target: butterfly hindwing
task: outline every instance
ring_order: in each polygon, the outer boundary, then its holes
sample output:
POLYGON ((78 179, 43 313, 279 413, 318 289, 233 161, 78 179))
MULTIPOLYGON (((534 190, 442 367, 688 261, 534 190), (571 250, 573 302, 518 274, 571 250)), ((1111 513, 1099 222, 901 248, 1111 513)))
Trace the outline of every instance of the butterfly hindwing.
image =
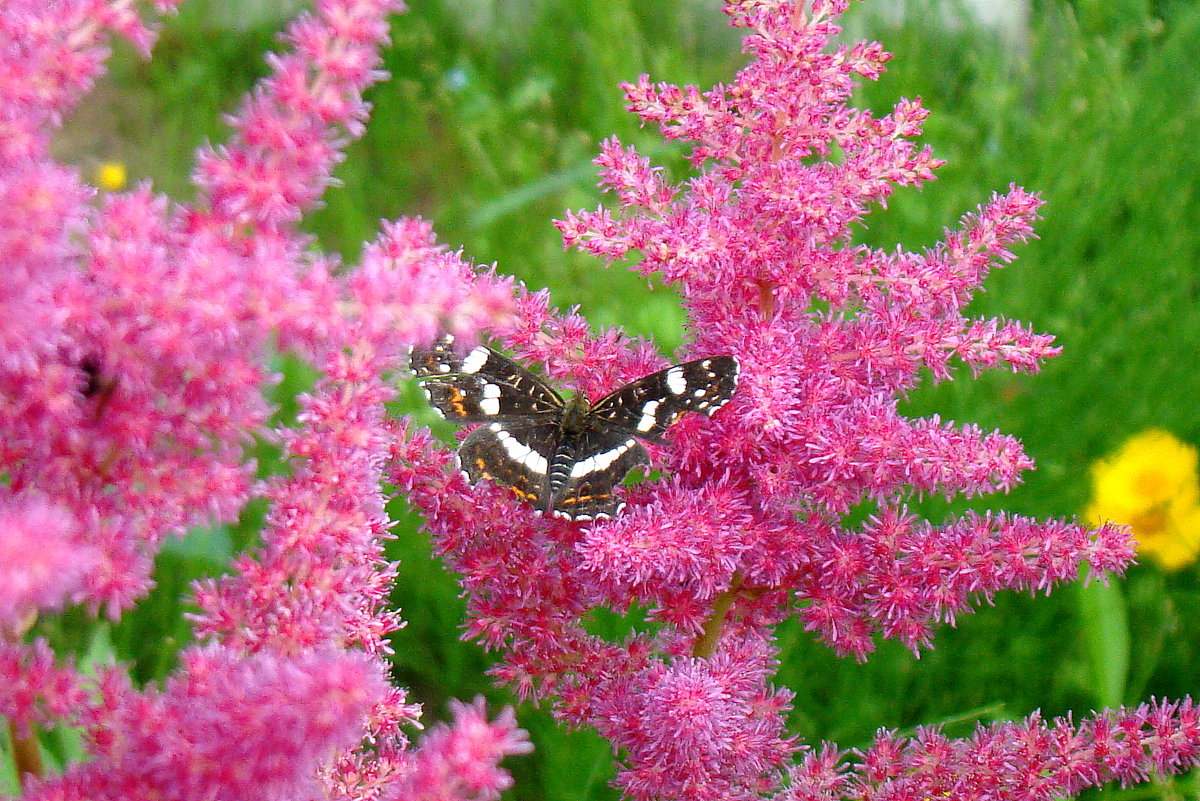
POLYGON ((488 347, 479 344, 461 356, 453 348, 453 338, 446 335, 429 348, 413 350, 411 366, 417 378, 422 379, 426 396, 431 405, 446 419, 459 423, 485 422, 503 420, 522 420, 531 417, 560 415, 564 402, 553 389, 530 371, 488 347))
POLYGON ((550 496, 549 473, 562 429, 555 423, 525 424, 510 424, 494 422, 474 430, 459 447, 457 456, 459 467, 472 485, 484 479, 510 487, 520 499, 539 508, 545 508, 550 496))
POLYGON ((613 392, 596 403, 591 412, 595 418, 649 440, 660 440, 668 429, 687 412, 699 412, 710 416, 730 399, 737 387, 738 363, 732 356, 718 356, 679 364, 637 380, 613 392))
POLYGON ((625 504, 613 492, 635 466, 649 466, 650 460, 645 448, 626 432, 606 427, 594 427, 580 433, 564 435, 550 469, 551 509, 556 515, 573 519, 592 519, 615 516, 625 504))

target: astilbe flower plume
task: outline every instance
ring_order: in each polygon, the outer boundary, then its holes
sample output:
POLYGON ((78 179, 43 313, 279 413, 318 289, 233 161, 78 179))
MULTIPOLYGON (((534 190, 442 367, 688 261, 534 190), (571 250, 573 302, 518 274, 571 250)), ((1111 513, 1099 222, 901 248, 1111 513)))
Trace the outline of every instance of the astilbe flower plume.
POLYGON ((346 143, 361 133, 367 110, 361 93, 377 79, 388 14, 402 10, 398 0, 323 0, 290 27, 269 74, 231 120, 231 139, 199 153, 195 204, 177 204, 143 186, 97 198, 75 168, 56 163, 48 149, 53 131, 103 69, 109 33, 122 34, 147 54, 153 38, 132 0, 67 0, 49 5, 18 0, 0 7, 0 249, 6 266, 0 293, 0 522, 0 712, 7 720, 27 799, 374 798, 411 786, 438 798, 490 798, 509 781, 498 761, 529 747, 509 715, 490 723, 477 705, 423 748, 408 742, 421 711, 386 681, 387 636, 402 623, 384 604, 395 573, 382 551, 390 524, 383 510, 382 466, 400 430, 385 417, 383 403, 395 394, 383 377, 401 365, 409 347, 448 325, 467 336, 511 314, 512 282, 478 270, 435 242, 430 226, 414 219, 389 223, 358 265, 339 270, 294 225, 317 202, 346 143), (254 495, 266 498, 270 510, 259 548, 238 558, 231 574, 196 587, 198 644, 186 649, 162 688, 134 686, 120 666, 81 670, 29 633, 39 617, 77 603, 117 618, 148 591, 153 558, 164 540, 198 524, 231 522, 254 495), (279 344, 323 371, 294 428, 271 431, 264 393, 276 379, 268 366, 279 344), (47 777, 40 766, 36 730, 65 724, 82 727, 86 760, 47 777), (289 475, 258 482, 248 447, 256 437, 276 440, 291 463, 289 475), (448 760, 447 741, 455 742, 454 764, 473 775, 470 782, 434 769, 448 760))
POLYGON ((1033 370, 1056 349, 1020 324, 964 318, 962 309, 982 280, 1030 233, 1038 199, 1016 188, 986 204, 929 253, 882 252, 850 245, 850 228, 897 187, 928 181, 939 162, 912 144, 926 112, 907 100, 879 119, 847 104, 856 79, 876 77, 888 57, 877 44, 830 47, 844 2, 730 4, 752 60, 732 84, 704 92, 641 81, 626 88, 631 110, 689 149, 694 176, 680 182, 613 139, 598 160, 619 207, 571 214, 560 224, 567 243, 613 261, 637 254, 635 268, 678 289, 694 336, 684 356, 736 354, 743 375, 736 398, 714 418, 685 419, 653 453, 666 475, 631 488, 625 515, 592 525, 539 518, 499 486, 469 486, 451 467, 452 453, 418 425, 383 413, 408 348, 447 328, 467 340, 487 329, 518 354, 592 397, 665 364, 652 345, 601 331, 438 245, 424 222, 390 222, 353 267, 319 254, 295 223, 317 203, 347 142, 361 133, 394 0, 322 0, 290 27, 266 77, 230 120, 232 136, 198 154, 195 203, 179 205, 143 186, 98 200, 76 170, 49 156, 51 134, 102 70, 111 32, 147 51, 153 38, 133 0, 10 1, 0 8, 0 249, 9 279, 0 284, 0 521, 0 699, 29 799, 493 798, 510 783, 498 761, 530 747, 507 712, 490 721, 480 705, 455 706, 453 722, 410 744, 420 711, 386 680, 387 637, 402 621, 385 603, 395 572, 385 555, 384 477, 424 512, 441 554, 465 576, 471 636, 506 653, 495 674, 525 695, 552 699, 565 723, 596 726, 626 757, 617 783, 633 798, 1051 798, 1111 780, 1131 782, 1196 764, 1200 730, 1191 702, 1161 702, 1072 721, 1002 723, 957 741, 930 729, 908 739, 883 732, 863 754, 808 748, 783 728, 791 694, 770 684, 778 655, 771 628, 793 614, 838 651, 865 659, 881 636, 925 648, 934 628, 1005 588, 1047 589, 1081 572, 1120 571, 1132 557, 1124 531, 982 513, 937 525, 911 515, 904 501, 916 494, 972 495, 1011 487, 1031 464, 1014 439, 966 425, 903 418, 895 405, 925 371, 944 379, 955 364, 1033 370), (148 591, 152 561, 163 541, 203 522, 230 522, 252 496, 269 504, 259 545, 195 591, 197 638, 161 687, 136 687, 121 666, 80 669, 28 632, 40 616, 77 603, 117 618, 148 591), (277 345, 321 371, 293 427, 271 431, 263 394, 277 345), (37 729, 65 724, 81 727, 86 760, 46 776, 36 763, 37 729), (655 627, 614 644, 587 632, 594 609, 645 610, 655 627), (257 436, 278 442, 288 472, 257 482, 247 447, 257 436), (862 525, 845 522, 864 503, 875 511, 862 525))
MULTIPOLYGON (((883 636, 917 650, 930 646, 933 630, 1003 590, 1049 591, 1058 583, 1123 571, 1133 557, 1127 529, 977 512, 938 524, 917 518, 905 505, 913 496, 973 496, 1012 488, 1033 464, 1013 437, 937 418, 906 419, 897 404, 926 374, 947 380, 956 366, 1031 372, 1058 352, 1050 338, 1012 321, 968 318, 963 311, 990 271, 1013 259, 1012 248, 1030 237, 1041 200, 1015 185, 966 216, 925 252, 884 251, 852 244, 853 227, 897 188, 928 182, 942 162, 912 142, 928 112, 906 99, 881 117, 848 104, 857 80, 877 78, 890 56, 875 43, 834 44, 848 0, 797 2, 746 0, 726 6, 733 25, 745 28, 748 63, 732 83, 704 91, 640 80, 625 87, 629 110, 685 148, 693 172, 679 180, 615 138, 604 143, 597 164, 617 206, 570 213, 559 224, 565 243, 673 286, 681 295, 691 339, 679 359, 733 353, 742 365, 738 392, 714 418, 686 417, 652 453, 665 475, 627 489, 628 508, 614 520, 584 524, 542 518, 501 487, 468 484, 450 469, 451 454, 420 430, 397 450, 393 478, 424 514, 440 553, 462 572, 468 593, 468 634, 505 655, 494 674, 526 696, 551 699, 561 721, 597 728, 623 757, 616 784, 635 799, 858 798, 1041 798, 1196 764, 1197 731, 1190 701, 1101 714, 1078 727, 1031 718, 957 741, 932 731, 911 740, 887 736, 865 755, 812 750, 783 729, 791 694, 770 684, 776 657, 772 628, 792 615, 839 653, 865 660, 883 636), (596 609, 643 610, 655 627, 612 643, 587 631, 588 616, 596 609), (1109 758, 1114 741, 1146 741, 1150 731, 1171 749, 1134 748, 1118 767, 1109 758), (917 775, 929 763, 944 764, 957 783, 917 775), (1060 779, 1031 785, 1048 771, 1060 779)), ((544 294, 521 295, 514 320, 492 330, 517 356, 592 398, 665 364, 651 347, 611 331, 593 335, 580 315, 554 313, 544 294)))

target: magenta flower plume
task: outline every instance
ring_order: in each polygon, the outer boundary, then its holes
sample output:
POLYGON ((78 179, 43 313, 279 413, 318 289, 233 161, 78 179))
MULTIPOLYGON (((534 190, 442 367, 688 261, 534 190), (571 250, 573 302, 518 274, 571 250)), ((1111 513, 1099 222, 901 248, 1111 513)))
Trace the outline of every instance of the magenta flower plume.
POLYGON ((98 558, 96 550, 85 542, 77 529, 75 519, 67 512, 42 499, 29 498, 17 499, 0 499, 0 528, 5 534, 0 540, 0 632, 18 633, 22 631, 30 616, 40 611, 53 610, 81 600, 85 594, 84 579, 98 558))
POLYGON ((452 706, 453 720, 452 725, 438 724, 422 741, 419 748, 412 752, 400 771, 405 776, 383 795, 386 801, 491 801, 511 786, 511 777, 496 765, 505 756, 528 753, 532 748, 523 731, 517 728, 511 711, 506 711, 494 722, 488 722, 481 699, 472 705, 457 703, 452 706))
POLYGON ((8 720, 12 731, 23 738, 29 736, 34 725, 51 726, 64 721, 75 722, 87 705, 88 693, 83 681, 72 665, 59 665, 52 650, 44 640, 38 640, 30 644, 0 641, 0 715, 8 720))
POLYGON ((236 133, 227 146, 203 150, 199 155, 196 182, 205 193, 200 205, 207 205, 212 218, 222 223, 244 224, 267 230, 296 223, 302 212, 314 205, 328 185, 347 137, 360 137, 368 110, 361 91, 381 78, 378 49, 387 37, 386 15, 404 9, 401 0, 322 0, 314 16, 305 16, 290 26, 284 38, 292 51, 270 57, 271 73, 246 100, 240 112, 230 119, 236 133))
POLYGON ((161 692, 135 690, 114 671, 101 684, 102 699, 86 721, 93 760, 56 778, 27 787, 26 798, 163 799, 236 799, 251 796, 274 799, 319 797, 316 769, 336 752, 359 742, 368 710, 384 693, 387 686, 380 665, 362 654, 311 651, 291 659, 272 654, 249 656, 220 647, 189 651, 181 671, 170 679, 161 692))
MULTIPOLYGON (((16 506, 38 503, 49 516, 46 548, 20 553, 5 567, 30 579, 64 556, 63 548, 79 546, 79 565, 63 572, 64 585, 56 592, 44 586, 23 613, 86 599, 94 605, 108 603, 113 612, 145 589, 149 562, 128 543, 146 531, 142 524, 165 524, 166 530, 179 530, 174 508, 148 513, 144 500, 159 493, 151 475, 143 493, 104 493, 108 481, 141 480, 137 458, 107 460, 112 451, 111 428, 89 446, 82 441, 83 424, 100 400, 102 384, 109 377, 98 354, 97 338, 131 336, 131 332, 99 331, 122 316, 122 301, 116 298, 110 315, 78 307, 81 294, 96 300, 114 273, 140 257, 136 249, 115 260, 80 243, 94 231, 101 241, 107 220, 93 224, 93 212, 86 204, 92 193, 75 172, 56 164, 48 155, 50 132, 101 73, 109 33, 124 36, 145 51, 152 37, 128 1, 77 0, 51 5, 17 0, 0 10, 0 185, 0 253, 6 276, 0 291, 0 460, 14 500, 4 505, 16 514, 16 506), (81 270, 94 256, 98 265, 95 285, 81 270), (109 516, 96 506, 127 508, 129 513, 109 516), (75 536, 84 532, 92 539, 88 544, 75 536)), ((15 524, 13 537, 21 537, 22 524, 15 524)), ((157 7, 166 11, 174 3, 162 2, 157 7)))
POLYGON ((322 0, 288 28, 262 82, 229 119, 233 135, 197 154, 195 203, 179 205, 143 186, 99 200, 77 171, 52 159, 48 145, 59 121, 102 72, 110 34, 148 51, 154 37, 135 0, 12 1, 0 8, 0 253, 8 279, 0 285, 0 700, 27 799, 493 799, 512 782, 499 762, 531 748, 508 710, 490 718, 480 703, 452 707, 453 720, 412 744, 422 711, 385 678, 390 636, 403 622, 387 601, 397 571, 385 555, 387 482, 423 513, 440 554, 465 577, 468 635, 505 654, 494 674, 526 697, 550 699, 564 723, 597 728, 622 756, 617 785, 632 799, 1050 799, 1109 781, 1132 782, 1197 764, 1200 724, 1191 701, 1165 702, 1046 724, 1037 716, 952 739, 931 728, 906 738, 884 732, 861 754, 810 748, 784 729, 792 694, 771 684, 778 656, 773 626, 793 616, 838 652, 865 660, 882 637, 929 648, 936 628, 1004 590, 1046 591, 1077 576, 1121 572, 1133 556, 1125 531, 981 512, 938 524, 916 518, 907 505, 921 495, 973 496, 1012 488, 1032 463, 1012 437, 938 419, 906 419, 896 404, 922 377, 998 368, 1032 371, 1058 350, 1022 324, 963 315, 973 292, 1031 233, 1040 200, 1015 186, 966 217, 938 246, 919 254, 853 246, 851 230, 898 187, 927 182, 941 163, 915 144, 926 111, 905 100, 882 118, 848 105, 856 80, 876 78, 889 56, 877 44, 833 45, 844 0, 731 2, 726 11, 746 31, 747 65, 730 84, 707 91, 640 81, 625 88, 630 109, 688 152, 692 174, 677 179, 614 138, 596 160, 616 206, 568 214, 560 224, 566 243, 661 280, 680 292, 692 338, 681 358, 736 356, 741 376, 734 398, 714 416, 688 415, 648 449, 660 473, 628 489, 625 514, 596 523, 542 518, 504 487, 461 478, 449 449, 412 421, 386 415, 409 350, 447 331, 468 342, 485 332, 592 399, 666 365, 652 344, 591 330, 586 320, 439 245, 426 222, 387 222, 354 266, 318 253, 296 223, 318 203, 348 142, 361 134, 394 0, 322 0), (260 540, 226 574, 195 586, 195 643, 161 685, 134 686, 122 666, 79 669, 28 630, 40 617, 76 603, 117 618, 146 593, 161 543, 199 524, 231 522, 252 497, 269 504, 260 540), (272 429, 265 395, 280 348, 320 371, 293 425, 272 429), (39 730, 64 724, 79 727, 85 759, 48 776, 37 763, 39 730), (588 630, 595 609, 645 613, 648 625, 615 643, 588 630), (262 437, 280 444, 287 472, 258 481, 248 445, 262 437))
MULTIPOLYGON (((939 245, 921 254, 852 245, 853 226, 898 188, 928 182, 941 162, 913 143, 927 114, 916 101, 902 101, 882 117, 849 105, 856 80, 876 78, 890 56, 876 44, 833 45, 847 0, 746 2, 727 5, 732 24, 746 28, 749 62, 732 83, 704 91, 641 80, 625 87, 629 109, 686 149, 694 172, 679 181, 616 139, 604 143, 597 164, 616 207, 570 213, 559 225, 567 244, 660 279, 680 292, 692 339, 678 359, 733 354, 742 368, 737 393, 711 420, 688 415, 652 453, 665 475, 627 490, 628 508, 617 519, 586 524, 544 521, 505 488, 446 475, 450 455, 420 430, 398 449, 394 479, 425 514, 440 551, 465 576, 471 636, 505 653, 496 675, 525 695, 553 698, 563 721, 592 726, 610 738, 625 761, 616 783, 635 799, 742 799, 779 791, 789 758, 801 745, 782 731, 790 694, 769 684, 775 658, 771 627, 793 615, 840 653, 865 660, 884 636, 918 650, 930 645, 934 629, 1006 589, 1048 590, 1061 582, 1123 570, 1133 557, 1125 530, 988 513, 937 524, 914 517, 907 501, 926 495, 973 496, 1010 489, 1033 464, 1013 437, 939 419, 906 419, 897 405, 926 372, 942 381, 956 368, 1033 371, 1058 348, 1020 323, 965 317, 964 308, 990 271, 1013 258, 1012 248, 1030 237, 1041 200, 1016 186, 964 217, 939 245), (587 617, 597 607, 644 610, 656 627, 613 644, 587 632, 587 617)), ((582 317, 553 313, 544 294, 520 297, 515 320, 493 329, 518 356, 593 398, 665 365, 652 348, 610 332, 592 335, 582 317)))
POLYGON ((1076 796, 1084 790, 1115 782, 1127 786, 1168 774, 1182 772, 1200 764, 1200 716, 1191 700, 1177 702, 1155 701, 1135 707, 1101 712, 1076 724, 1069 717, 1046 722, 1036 713, 1026 720, 979 727, 970 738, 951 739, 935 728, 925 728, 909 738, 881 730, 865 752, 844 754, 829 745, 805 753, 799 763, 789 770, 789 787, 772 797, 777 801, 836 801, 854 799, 865 801, 919 801, 935 798, 965 801, 972 799, 1015 799, 1021 801, 1043 801, 1076 796))
MULTIPOLYGON (((152 39, 131 0, 67 0, 49 7, 20 1, 0 6, 0 115, 0 249, 8 278, 0 290, 0 461, 5 479, 0 510, 0 713, 7 718, 28 798, 376 798, 446 756, 410 746, 406 730, 416 726, 421 711, 386 681, 387 636, 402 624, 386 601, 395 573, 382 551, 389 530, 381 472, 398 434, 383 407, 396 391, 383 377, 402 366, 409 348, 447 327, 468 337, 511 316, 513 286, 437 244, 428 224, 409 219, 387 224, 356 266, 335 269, 294 225, 318 200, 345 145, 361 133, 367 107, 361 93, 381 76, 378 53, 399 0, 323 0, 287 30, 288 52, 270 58, 270 72, 231 121, 232 138, 199 154, 197 204, 179 205, 143 186, 98 202, 76 170, 54 163, 47 146, 60 118, 103 69, 105 33, 117 32, 147 51, 152 39), (154 557, 164 540, 200 523, 232 521, 252 495, 271 504, 260 547, 238 558, 231 574, 196 587, 198 644, 183 651, 181 668, 161 687, 135 688, 115 666, 92 676, 56 659, 44 641, 17 642, 40 615, 80 602, 117 618, 148 590, 154 557), (276 380, 268 365, 281 345, 324 371, 294 427, 270 431, 264 391, 276 380), (86 762, 43 777, 35 730, 66 723, 83 727, 86 762), (259 483, 247 447, 257 436, 278 440, 290 462, 290 474, 259 483)), ((483 796, 508 781, 497 761, 525 748, 510 718, 477 725, 478 710, 457 722, 466 750, 448 763, 479 780, 462 784, 483 796)))

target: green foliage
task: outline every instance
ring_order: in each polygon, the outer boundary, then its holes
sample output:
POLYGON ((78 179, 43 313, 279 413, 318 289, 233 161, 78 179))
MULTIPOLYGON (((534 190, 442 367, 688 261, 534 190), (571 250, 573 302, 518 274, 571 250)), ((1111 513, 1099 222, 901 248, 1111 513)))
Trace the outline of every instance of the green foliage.
MULTIPOLYGON (((899 97, 920 95, 932 112, 924 139, 947 164, 924 191, 903 191, 866 223, 859 240, 881 247, 932 245, 945 227, 1013 181, 1043 194, 1047 202, 1037 241, 1020 248, 1018 262, 994 274, 974 307, 980 316, 1003 314, 1056 334, 1065 352, 1036 377, 993 374, 924 387, 907 401, 907 409, 1002 429, 1023 439, 1040 468, 1014 493, 970 504, 1044 517, 1076 515, 1086 501, 1088 464, 1130 434, 1154 425, 1200 444, 1200 373, 1195 367, 1200 338, 1200 95, 1195 43, 1200 36, 1200 12, 1192 4, 1036 2, 1027 35, 1003 43, 996 32, 943 24, 936 3, 896 24, 856 6, 851 23, 897 54, 882 81, 862 89, 862 103, 884 111, 899 97)), ((682 317, 670 293, 562 248, 551 219, 601 202, 591 161, 600 140, 615 133, 678 170, 679 159, 622 112, 618 83, 648 72, 658 79, 706 85, 729 77, 740 62, 738 42, 710 1, 670 0, 517 3, 427 0, 396 21, 387 64, 393 80, 375 89, 369 134, 352 147, 324 207, 306 222, 321 243, 352 260, 383 218, 417 214, 431 218, 442 241, 552 292, 560 306, 579 304, 596 325, 619 325, 671 349, 680 344, 682 317)), ((1024 715, 1040 707, 1048 715, 1199 690, 1200 586, 1195 568, 1170 576, 1139 566, 1125 582, 1039 598, 1005 595, 937 635, 936 648, 918 659, 888 642, 864 665, 836 658, 797 626, 784 626, 781 680, 797 692, 793 724, 802 737, 862 746, 878 726, 901 728, 942 721, 953 734, 968 734, 976 722, 1024 715)), ((126 158, 133 176, 185 197, 191 148, 224 135, 220 117, 263 70, 260 52, 273 44, 273 30, 215 28, 198 2, 169 25, 151 63, 122 54, 93 103, 119 109, 120 120, 99 137, 68 129, 66 141, 98 158, 126 158)), ((452 577, 433 559, 417 523, 396 501, 397 537, 391 553, 402 565, 394 597, 410 624, 395 636, 395 674, 433 718, 444 716, 447 699, 484 693, 497 705, 511 700, 484 677, 489 657, 458 639, 463 607, 452 577)), ((188 580, 219 570, 226 551, 252 542, 252 530, 218 534, 163 553, 154 594, 112 632, 113 649, 147 680, 163 676, 187 630, 182 618, 188 580)), ((515 765, 518 798, 612 798, 608 747, 590 732, 563 733, 542 710, 522 710, 538 751, 515 765)), ((60 625, 58 641, 83 651, 87 627, 60 625)), ((964 506, 916 502, 922 513, 938 519, 964 506)), ((1185 781, 1152 791, 1164 798, 1196 791, 1185 781)))

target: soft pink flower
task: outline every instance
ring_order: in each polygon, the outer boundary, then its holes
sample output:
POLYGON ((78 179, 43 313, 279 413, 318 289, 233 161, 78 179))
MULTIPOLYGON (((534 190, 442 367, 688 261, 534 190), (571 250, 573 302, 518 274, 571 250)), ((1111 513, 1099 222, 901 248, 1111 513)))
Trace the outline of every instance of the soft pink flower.
POLYGON ((347 137, 360 136, 367 111, 361 92, 381 78, 379 48, 387 39, 386 15, 403 10, 402 0, 322 0, 313 15, 305 15, 291 25, 283 39, 293 50, 270 58, 271 73, 230 120, 236 132, 227 145, 200 151, 195 181, 202 191, 198 204, 216 221, 270 231, 296 223, 302 213, 315 205, 329 183, 347 137))
MULTIPOLYGON (((1125 786, 1146 781, 1156 775, 1183 772, 1200 764, 1200 714, 1190 700, 1178 702, 1155 701, 1135 707, 1101 712, 1076 724, 1066 717, 1046 724, 1037 713, 1026 720, 980 727, 971 738, 951 739, 935 729, 923 729, 909 739, 882 731, 845 780, 848 784, 839 796, 871 800, 945 797, 951 799, 1018 799, 1022 801, 1043 801, 1077 795, 1083 790, 1116 781, 1125 786)), ((780 801, 813 797, 805 792, 812 777, 793 772, 793 787, 779 796, 780 801)))
POLYGON ((26 784, 29 799, 492 798, 510 783, 498 760, 530 748, 508 712, 489 723, 481 705, 454 708, 455 722, 410 745, 419 710, 385 680, 386 637, 402 623, 386 602, 395 569, 386 559, 385 476, 425 515, 439 553, 465 577, 469 635, 507 655, 493 673, 526 697, 552 698, 564 722, 597 727, 625 756, 618 783, 632 798, 811 799, 1048 798, 1196 764, 1200 727, 1190 700, 1101 714, 1078 725, 1033 719, 996 725, 960 741, 926 729, 907 739, 884 733, 861 755, 808 751, 783 729, 791 693, 773 686, 775 625, 793 615, 838 651, 866 659, 881 636, 927 648, 935 628, 1005 589, 1047 590, 1078 575, 1121 571, 1132 557, 1124 531, 977 513, 934 526, 906 510, 916 494, 975 495, 1011 488, 1032 464, 1014 438, 965 425, 902 416, 897 403, 927 374, 945 380, 955 368, 1033 370, 1057 352, 1050 338, 1015 323, 963 316, 985 276, 1030 236, 1040 200, 1015 187, 964 218, 939 246, 920 254, 850 246, 852 228, 896 188, 927 182, 940 162, 914 143, 927 112, 906 100, 881 117, 848 105, 857 79, 877 77, 889 57, 877 44, 832 45, 846 0, 731 3, 751 60, 731 84, 706 91, 640 81, 626 87, 630 109, 687 148, 694 175, 680 182, 614 138, 597 159, 617 208, 569 214, 561 224, 565 241, 611 261, 637 255, 636 269, 679 290, 694 338, 681 357, 734 353, 743 367, 739 393, 717 416, 683 420, 652 453, 665 474, 633 487, 624 517, 588 525, 539 517, 500 486, 468 486, 429 432, 383 412, 407 349, 446 327, 468 340, 486 328, 553 379, 594 397, 667 363, 652 345, 604 331, 437 245, 427 223, 389 223, 355 266, 316 253, 294 224, 318 202, 347 141, 361 133, 394 0, 325 0, 290 27, 266 77, 230 120, 234 136, 198 155, 196 204, 175 205, 144 187, 95 203, 93 190, 47 155, 52 129, 102 70, 108 31, 150 45, 133 0, 64 0, 50 8, 15 0, 0 8, 0 251, 12 280, 0 288, 0 448, 8 494, 0 508, 11 530, 0 624, 17 629, 31 613, 81 601, 117 616, 145 593, 161 541, 205 520, 230 521, 253 494, 271 503, 259 546, 239 557, 229 574, 196 587, 200 638, 162 687, 135 688, 117 667, 87 678, 41 643, 0 645, 0 708, 20 739, 62 722, 83 727, 87 761, 26 784), (277 345, 310 359, 322 373, 293 427, 270 432, 263 392, 277 345), (644 610, 652 626, 615 643, 588 632, 594 609, 644 610), (290 464, 287 473, 256 484, 247 446, 254 436, 275 436, 290 464), (47 545, 28 548, 35 524, 47 545))
MULTIPOLYGON (((973 496, 1011 489, 1033 464, 1014 438, 967 424, 904 417, 898 404, 925 375, 947 380, 955 368, 1033 371, 1057 352, 1050 338, 1008 321, 967 318, 963 310, 990 271, 1013 259, 1012 247, 1030 238, 1040 199, 1016 187, 991 199, 927 252, 880 251, 850 244, 865 213, 900 187, 928 182, 941 162, 913 142, 928 112, 906 99, 882 117, 849 105, 857 79, 877 77, 889 56, 877 44, 834 45, 844 1, 733 3, 726 10, 747 32, 749 62, 732 83, 704 91, 641 80, 625 87, 630 110, 686 149, 694 171, 679 181, 615 138, 603 143, 597 162, 614 206, 569 214, 559 225, 567 243, 677 288, 693 339, 677 359, 732 353, 742 366, 737 394, 714 418, 685 418, 651 454, 666 474, 627 490, 628 508, 618 519, 582 525, 541 519, 505 489, 442 474, 450 456, 416 429, 396 452, 395 481, 424 513, 440 554, 465 576, 470 635, 506 654, 494 673, 524 695, 556 697, 561 718, 606 732, 626 756, 618 782, 632 798, 735 798, 772 790, 794 745, 782 732, 782 715, 761 710, 787 707, 786 695, 769 684, 770 627, 793 615, 839 652, 866 659, 880 637, 896 638, 915 650, 930 646, 933 630, 1005 589, 1044 590, 1067 580, 1121 571, 1133 557, 1125 530, 981 513, 933 526, 907 512, 907 500, 924 495, 973 496), (660 626, 616 644, 587 633, 590 610, 637 608, 660 626), (734 646, 761 641, 761 650, 734 646)), ((579 315, 554 313, 544 294, 519 296, 515 320, 492 328, 520 359, 544 365, 547 376, 593 398, 666 364, 650 347, 613 331, 594 334, 579 315)))
POLYGON ((364 655, 334 651, 311 651, 291 658, 272 654, 247 655, 227 649, 211 647, 186 651, 182 670, 170 678, 161 692, 137 690, 112 671, 101 684, 102 697, 85 721, 93 760, 59 776, 30 784, 24 798, 49 799, 71 794, 96 799, 234 800, 251 796, 269 799, 318 798, 317 768, 363 738, 365 715, 387 690, 381 666, 364 655))
POLYGON ((87 690, 83 681, 71 664, 61 665, 56 663, 55 655, 45 640, 37 640, 30 644, 8 642, 0 638, 0 713, 20 736, 29 736, 34 725, 51 727, 64 721, 75 722, 89 703, 87 690))
POLYGON ((533 749, 524 732, 516 726, 512 710, 505 710, 494 722, 488 722, 481 698, 472 705, 452 703, 453 722, 449 725, 439 723, 422 740, 418 748, 413 750, 398 771, 403 777, 381 795, 384 801, 492 801, 512 785, 511 777, 497 765, 504 757, 525 754, 533 749))
POLYGON ((632 797, 663 797, 705 800, 761 798, 761 792, 770 789, 772 782, 763 778, 776 772, 790 756, 795 744, 781 735, 781 713, 788 708, 791 692, 770 688, 765 678, 777 667, 773 648, 757 638, 726 637, 719 652, 708 658, 678 658, 668 663, 655 661, 632 678, 639 691, 632 693, 613 680, 597 704, 600 713, 597 730, 629 755, 631 769, 622 773, 617 782, 632 797))
MULTIPOLYGON (((289 52, 269 58, 271 72, 231 121, 236 134, 198 157, 199 199, 189 208, 141 187, 97 201, 76 171, 53 162, 47 144, 62 115, 103 69, 105 31, 119 32, 145 50, 151 41, 132 0, 68 0, 50 5, 15 0, 0 11, 0 251, 8 278, 0 289, 0 438, 4 479, 0 626, 19 632, 38 613, 81 601, 116 617, 147 592, 155 554, 165 539, 204 522, 233 520, 255 493, 272 503, 260 548, 239 557, 230 575, 198 587, 197 633, 211 641, 183 652, 184 666, 159 688, 134 688, 116 667, 91 678, 56 660, 46 645, 0 644, 0 710, 28 748, 37 748, 34 727, 82 724, 88 761, 26 786, 30 798, 306 798, 341 792, 348 798, 376 797, 413 765, 406 733, 421 712, 384 679, 388 636, 401 622, 386 603, 395 569, 382 555, 389 528, 380 476, 395 435, 383 407, 395 390, 380 377, 402 368, 408 348, 448 325, 466 337, 511 315, 512 283, 480 271, 437 244, 427 223, 391 222, 356 267, 316 253, 294 223, 317 202, 348 140, 362 133, 367 107, 361 93, 376 80, 388 13, 401 9, 397 0, 324 0, 288 29, 289 52), (259 484, 249 452, 255 437, 273 437, 264 392, 276 379, 268 367, 279 346, 311 359, 324 373, 296 424, 278 433, 291 473, 259 484)), ((510 724, 497 724, 499 747, 479 756, 478 769, 494 787, 506 781, 496 764, 521 738, 510 724)))
POLYGON ((84 580, 100 557, 96 549, 84 542, 73 516, 42 498, 0 498, 0 632, 0 640, 5 632, 20 634, 23 626, 38 612, 52 612, 70 603, 78 602, 84 595, 84 580))

